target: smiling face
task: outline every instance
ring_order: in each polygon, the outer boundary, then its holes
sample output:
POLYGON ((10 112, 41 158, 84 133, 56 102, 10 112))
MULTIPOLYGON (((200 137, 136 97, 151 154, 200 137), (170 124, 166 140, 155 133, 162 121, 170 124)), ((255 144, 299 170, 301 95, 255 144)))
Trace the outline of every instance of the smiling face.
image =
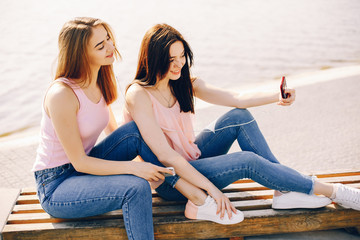
POLYGON ((114 51, 115 49, 114 44, 108 33, 105 28, 101 25, 92 28, 92 33, 89 39, 89 42, 87 48, 87 53, 89 58, 89 62, 92 66, 97 67, 108 65, 112 64, 114 61, 114 51))
POLYGON ((176 80, 180 78, 181 74, 181 70, 185 63, 186 63, 186 59, 184 49, 183 43, 180 41, 176 41, 170 46, 169 53, 169 61, 170 61, 169 65, 169 69, 165 77, 166 78, 170 80, 176 80))

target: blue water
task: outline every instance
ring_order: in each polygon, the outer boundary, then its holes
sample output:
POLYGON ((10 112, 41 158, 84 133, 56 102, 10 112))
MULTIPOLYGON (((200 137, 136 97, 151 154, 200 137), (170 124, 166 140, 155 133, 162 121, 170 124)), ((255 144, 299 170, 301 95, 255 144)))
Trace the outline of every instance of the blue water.
MULTIPOLYGON (((119 80, 121 92, 134 75, 138 51, 142 37, 148 28, 157 23, 165 22, 180 30, 191 45, 195 56, 194 74, 213 84, 223 87, 237 87, 251 83, 272 81, 283 75, 295 74, 315 70, 356 64, 360 64, 360 0, 350 0, 225 0, 141 1, 116 0, 104 1, 73 1, 24 0, 20 1, 2 0, 0 4, 0 101, 0 137, 26 128, 39 126, 41 114, 41 101, 46 88, 52 79, 57 51, 57 36, 64 22, 76 16, 89 16, 101 18, 109 23, 115 31, 119 48, 123 57, 123 61, 115 64, 116 74, 119 80)), ((119 112, 121 98, 115 108, 115 113, 119 112)))

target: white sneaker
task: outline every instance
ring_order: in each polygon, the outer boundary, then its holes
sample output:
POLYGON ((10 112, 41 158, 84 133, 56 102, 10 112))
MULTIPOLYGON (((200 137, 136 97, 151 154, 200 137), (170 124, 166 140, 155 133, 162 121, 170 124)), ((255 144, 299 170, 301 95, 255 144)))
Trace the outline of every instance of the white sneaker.
POLYGON ((209 195, 206 199, 204 204, 200 206, 197 206, 189 200, 186 205, 185 212, 185 216, 190 219, 197 219, 213 221, 214 222, 225 225, 238 223, 244 220, 244 216, 242 212, 238 210, 236 214, 232 212, 232 217, 230 220, 226 211, 225 212, 223 219, 220 218, 220 214, 216 214, 217 208, 217 204, 215 200, 210 196, 209 195))
POLYGON ((351 208, 360 211, 360 189, 353 188, 339 183, 335 184, 337 188, 336 195, 333 201, 345 208, 351 208))
POLYGON ((331 203, 331 199, 314 195, 309 195, 304 193, 294 192, 290 192, 286 193, 281 194, 283 195, 278 196, 274 196, 273 199, 272 208, 275 209, 284 209, 305 208, 320 208, 325 206, 331 203))

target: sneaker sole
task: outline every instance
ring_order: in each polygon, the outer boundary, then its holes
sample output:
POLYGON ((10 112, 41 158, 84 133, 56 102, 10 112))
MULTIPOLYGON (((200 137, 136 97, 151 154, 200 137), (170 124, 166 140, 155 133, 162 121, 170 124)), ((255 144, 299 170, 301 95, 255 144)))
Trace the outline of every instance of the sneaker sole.
POLYGON ((231 225, 239 223, 243 221, 244 220, 244 216, 240 221, 234 222, 224 222, 211 219, 207 219, 201 218, 195 219, 198 220, 204 220, 213 222, 223 225, 231 225))
POLYGON ((336 203, 338 205, 343 208, 348 209, 353 209, 359 211, 360 211, 360 208, 353 207, 342 205, 344 204, 336 203))
POLYGON ((186 216, 186 215, 185 213, 185 217, 192 220, 201 220, 214 222, 222 225, 231 225, 239 223, 243 221, 244 220, 244 216, 242 216, 242 219, 240 221, 232 223, 231 222, 227 223, 224 223, 224 222, 211 219, 205 218, 193 218, 186 216))

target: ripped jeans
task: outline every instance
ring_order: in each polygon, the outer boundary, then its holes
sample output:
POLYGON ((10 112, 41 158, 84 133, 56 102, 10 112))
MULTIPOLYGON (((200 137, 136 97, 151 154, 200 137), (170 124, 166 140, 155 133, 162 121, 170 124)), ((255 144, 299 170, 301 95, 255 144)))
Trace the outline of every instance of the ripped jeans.
MULTIPOLYGON (((308 194, 313 194, 313 181, 312 177, 304 175, 292 169, 280 164, 272 153, 255 120, 249 111, 245 109, 233 109, 222 116, 197 136, 195 141, 202 153, 200 159, 188 162, 208 179, 217 187, 221 189, 229 185, 238 179, 249 178, 267 187, 275 190, 300 192, 308 194), (242 151, 227 154, 234 141, 237 141, 242 151)), ((184 196, 174 188, 174 184, 172 185, 165 182, 156 189, 159 195, 168 200, 177 200, 181 199, 185 200, 184 196)))

